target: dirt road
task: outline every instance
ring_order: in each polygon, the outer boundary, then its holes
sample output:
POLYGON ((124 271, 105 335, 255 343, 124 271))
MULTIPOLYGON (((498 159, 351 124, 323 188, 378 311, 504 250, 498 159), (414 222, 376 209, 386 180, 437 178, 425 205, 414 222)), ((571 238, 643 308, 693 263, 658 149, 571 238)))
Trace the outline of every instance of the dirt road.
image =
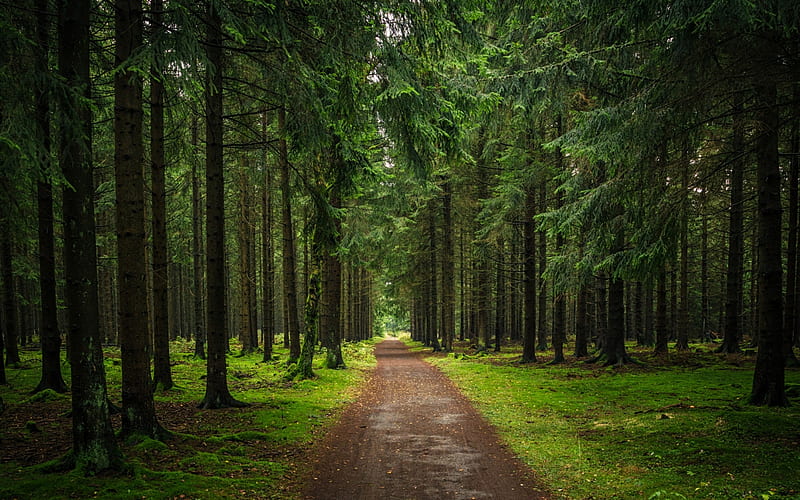
POLYGON ((403 343, 395 339, 388 339, 375 347, 378 365, 360 398, 345 411, 341 420, 320 444, 314 458, 313 473, 304 491, 305 498, 323 500, 372 500, 477 499, 520 500, 548 498, 547 493, 539 490, 529 470, 498 443, 497 436, 489 425, 441 372, 409 351, 403 343))

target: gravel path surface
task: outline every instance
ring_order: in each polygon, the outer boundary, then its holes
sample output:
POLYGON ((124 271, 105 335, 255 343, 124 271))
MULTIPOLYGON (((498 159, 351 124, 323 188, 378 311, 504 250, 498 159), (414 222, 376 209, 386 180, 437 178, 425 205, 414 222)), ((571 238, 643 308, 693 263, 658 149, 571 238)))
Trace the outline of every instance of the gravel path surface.
POLYGON ((304 490, 304 498, 321 500, 388 499, 492 499, 505 500, 550 498, 537 484, 530 470, 500 444, 494 430, 441 372, 415 355, 400 340, 388 339, 376 346, 377 367, 359 399, 346 409, 340 421, 319 444, 313 456, 313 473, 304 490))

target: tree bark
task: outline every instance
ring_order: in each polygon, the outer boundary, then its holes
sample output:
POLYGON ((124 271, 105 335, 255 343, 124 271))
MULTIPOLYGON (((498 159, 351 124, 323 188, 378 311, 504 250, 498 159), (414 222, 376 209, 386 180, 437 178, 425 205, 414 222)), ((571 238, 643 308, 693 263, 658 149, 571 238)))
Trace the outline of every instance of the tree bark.
POLYGON ((68 355, 71 368, 72 413, 72 450, 60 465, 93 474, 108 470, 122 469, 122 456, 117 446, 110 420, 98 312, 96 244, 94 218, 94 187, 91 163, 92 116, 88 102, 90 98, 89 47, 89 22, 90 2, 83 0, 64 0, 59 3, 59 72, 71 92, 64 94, 60 111, 61 115, 59 160, 65 180, 73 189, 64 189, 63 202, 65 278, 66 284, 67 328, 69 343, 68 355))
MULTIPOLYGON (((122 436, 139 434, 157 438, 162 431, 156 418, 152 392, 148 336, 147 284, 145 234, 142 125, 143 117, 141 79, 132 70, 124 69, 117 72, 114 79, 115 97, 114 129, 115 143, 115 167, 118 261, 120 307, 120 339, 122 370, 122 401, 123 407, 122 436)), ((115 7, 116 44, 115 65, 119 67, 127 63, 131 55, 142 46, 142 2, 117 0, 115 7)))
POLYGON ((781 177, 778 152, 779 120, 776 83, 769 82, 758 82, 755 88, 757 109, 755 118, 758 127, 755 147, 757 159, 758 187, 758 226, 759 230, 758 247, 759 264, 758 268, 759 326, 758 350, 750 400, 753 405, 788 406, 788 401, 785 391, 785 355, 783 351, 782 306, 781 209, 781 177))
MULTIPOLYGON (((46 86, 39 83, 35 104, 36 122, 42 151, 39 159, 41 176, 37 184, 39 276, 41 311, 41 325, 40 332, 42 359, 42 371, 40 381, 33 392, 50 389, 62 394, 68 390, 62 375, 60 364, 61 337, 58 327, 56 285, 53 205, 53 194, 50 180, 53 175, 50 163, 51 146, 49 113, 50 105, 46 86)), ((50 73, 48 61, 50 42, 49 38, 50 22, 50 14, 47 0, 36 0, 37 18, 36 38, 37 42, 37 69, 42 76, 50 73)))
POLYGON ((682 203, 680 245, 680 308, 678 312, 678 323, 675 349, 679 351, 685 351, 689 349, 688 341, 689 337, 689 316, 688 312, 689 308, 688 300, 689 296, 688 279, 688 262, 689 258, 688 227, 688 220, 690 211, 689 184, 689 152, 685 150, 682 157, 682 190, 683 196, 682 203))
MULTIPOLYGON (((331 369, 346 368, 342 352, 341 310, 342 265, 339 256, 335 253, 336 247, 325 248, 322 261, 323 279, 322 288, 324 311, 320 326, 325 325, 321 334, 327 338, 326 366, 331 369)), ((336 243, 338 244, 341 228, 341 222, 337 219, 333 221, 336 243)), ((334 195, 330 201, 332 208, 338 208, 342 201, 334 195)))
MULTIPOLYGON (((548 346, 548 329, 547 318, 548 300, 547 282, 544 276, 547 265, 547 234, 543 231, 539 231, 538 234, 539 241, 538 252, 538 308, 537 312, 538 316, 538 339, 537 350, 542 351, 547 350, 548 346)), ((539 189, 539 202, 538 211, 542 213, 547 211, 547 180, 542 180, 539 189)))
POLYGON ((656 333, 655 347, 654 352, 662 355, 668 351, 668 341, 669 335, 667 323, 668 322, 667 307, 667 272, 663 268, 659 273, 657 282, 655 327, 656 333))
POLYGON ((279 163, 281 171, 282 208, 283 228, 283 273, 284 295, 286 302, 285 336, 289 338, 289 362, 296 361, 300 355, 300 340, 297 296, 296 273, 296 259, 295 238, 291 208, 291 194, 288 155, 285 135, 285 109, 281 107, 278 111, 278 126, 281 136, 278 143, 279 155, 279 163))
POLYGON ((207 330, 208 348, 206 389, 204 397, 199 407, 203 409, 211 409, 246 406, 231 395, 228 387, 226 354, 228 349, 226 326, 226 296, 224 203, 223 152, 223 43, 221 18, 212 2, 208 8, 206 53, 210 66, 207 70, 207 79, 205 93, 207 118, 206 123, 206 263, 207 289, 207 330))
MULTIPOLYGON (((205 333, 204 322, 205 314, 204 301, 205 291, 203 275, 202 215, 201 208, 200 180, 197 170, 197 163, 193 154, 192 167, 192 213, 193 217, 192 228, 193 279, 194 283, 193 298, 194 320, 194 333, 195 345, 194 352, 195 356, 201 359, 205 359, 205 333)), ((193 118, 191 134, 192 150, 196 150, 198 142, 197 120, 193 118)))
POLYGON ((450 183, 446 181, 442 187, 442 210, 443 214, 442 257, 441 269, 442 273, 442 321, 443 351, 452 352, 454 347, 455 327, 455 277, 452 209, 452 195, 450 183))
POLYGON ((536 315, 537 300, 536 293, 536 235, 534 217, 536 213, 536 202, 534 186, 530 184, 526 191, 525 214, 523 222, 524 240, 524 266, 523 270, 524 290, 524 327, 522 363, 529 363, 536 362, 536 334, 537 330, 536 315))
MULTIPOLYGON (((169 390, 174 386, 170 364, 170 343, 168 297, 169 286, 168 265, 167 215, 166 210, 166 186, 164 140, 164 88, 160 54, 156 52, 150 78, 151 106, 151 124, 150 147, 152 194, 153 298, 153 350, 154 354, 153 385, 162 390, 169 390)), ((152 0, 151 6, 154 36, 159 37, 163 31, 163 0, 152 0)))
POLYGON ((744 136, 741 104, 738 100, 733 109, 733 134, 731 171, 730 178, 730 203, 726 284, 725 321, 723 342, 716 352, 723 353, 736 353, 740 351, 739 342, 741 334, 741 310, 743 287, 743 276, 744 237, 743 218, 744 209, 743 202, 744 136))
MULTIPOLYGON (((262 324, 264 363, 272 360, 275 331, 275 305, 274 282, 275 277, 274 266, 274 253, 272 237, 272 175, 266 161, 266 154, 264 160, 265 181, 262 199, 262 216, 263 220, 262 237, 262 308, 263 326, 262 324)), ((262 118, 262 127, 265 141, 267 128, 266 113, 262 118)))
POLYGON ((429 296, 427 301, 428 309, 427 319, 429 322, 429 340, 434 352, 441 351, 438 332, 438 310, 439 296, 437 282, 437 242, 435 208, 435 197, 428 202, 428 210, 427 219, 429 243, 428 248, 427 276, 429 296))

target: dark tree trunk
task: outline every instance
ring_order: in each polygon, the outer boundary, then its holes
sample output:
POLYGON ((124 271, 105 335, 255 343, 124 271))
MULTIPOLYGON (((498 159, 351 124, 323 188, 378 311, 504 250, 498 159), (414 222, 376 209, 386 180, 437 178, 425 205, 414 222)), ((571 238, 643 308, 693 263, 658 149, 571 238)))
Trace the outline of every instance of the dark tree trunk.
POLYGON ((291 380, 300 380, 313 378, 314 374, 312 369, 314 354, 316 348, 318 333, 319 307, 321 287, 321 250, 316 228, 311 235, 312 240, 309 259, 309 283, 306 296, 305 309, 305 333, 301 352, 296 364, 286 377, 291 380))
POLYGON ((122 457, 118 449, 110 420, 98 312, 96 244, 94 218, 94 188, 91 164, 91 144, 92 120, 90 108, 87 103, 90 95, 89 50, 89 20, 90 2, 83 0, 65 0, 59 4, 59 72, 71 92, 65 95, 60 111, 62 116, 60 161, 64 179, 73 189, 64 189, 63 202, 64 234, 65 290, 71 374, 73 448, 61 465, 94 474, 107 470, 119 470, 122 466, 122 457))
POLYGON ((223 75, 222 22, 212 2, 208 12, 206 53, 211 67, 207 71, 207 78, 205 94, 207 115, 206 124, 206 227, 207 324, 208 353, 206 387, 204 398, 198 407, 204 409, 214 409, 246 405, 232 397, 227 384, 227 359, 228 341, 226 329, 226 295, 224 206, 223 149, 223 75))
POLYGON ((534 217, 536 213, 535 189, 531 184, 526 190, 525 216, 523 221, 524 241, 524 266, 523 270, 524 292, 524 326, 522 363, 536 362, 536 334, 537 330, 536 315, 537 300, 536 293, 536 235, 534 217))
POLYGON ((667 323, 668 323, 667 306, 667 274, 666 270, 662 269, 659 274, 657 283, 655 328, 656 332, 655 347, 654 352, 662 354, 668 352, 668 341, 669 335, 667 323))
POLYGON ((644 311, 643 336, 643 346, 652 347, 655 345, 654 333, 653 294, 653 283, 648 282, 644 291, 644 302, 643 307, 644 311))
POLYGON ((238 176, 239 192, 237 212, 237 237, 239 249, 236 257, 239 265, 239 277, 240 283, 239 292, 239 336, 242 347, 242 354, 252 353, 257 347, 253 341, 251 317, 251 300, 252 280, 251 271, 250 216, 250 207, 251 203, 250 196, 249 180, 247 176, 247 162, 243 159, 239 169, 238 176))
POLYGON ((455 327, 455 278, 452 211, 452 195, 450 183, 444 182, 442 188, 442 202, 443 222, 441 271, 442 277, 442 323, 443 351, 452 352, 454 347, 455 327))
MULTIPOLYGON (((5 337, 5 366, 17 365, 20 361, 18 346, 19 326, 19 315, 16 303, 16 282, 13 275, 13 260, 12 237, 6 235, 0 243, 0 259, 2 267, 4 324, 3 333, 5 337)), ((3 234, 12 235, 8 214, 6 214, 3 229, 3 234)), ((0 363, 4 362, 0 358, 0 363)))
POLYGON ((757 157, 758 187, 758 213, 759 241, 758 245, 759 265, 758 269, 759 323, 758 350, 750 402, 755 405, 784 406, 789 404, 785 392, 785 355, 783 351, 782 306, 781 205, 780 195, 781 181, 778 152, 779 120, 776 85, 772 82, 764 83, 756 84, 756 120, 758 128, 755 148, 757 157))
POLYGON ((430 327, 429 330, 429 340, 434 352, 441 351, 438 332, 438 310, 439 296, 437 282, 437 252, 436 215, 436 198, 432 198, 428 204, 428 227, 429 239, 427 280, 428 278, 429 298, 428 303, 429 311, 428 318, 430 327))
MULTIPOLYGON (((323 283, 322 288, 324 311, 319 326, 325 325, 321 333, 327 339, 326 367, 333 369, 346 368, 342 352, 341 311, 341 285, 342 266, 339 257, 335 252, 341 231, 341 222, 336 218, 333 222, 335 229, 334 244, 325 249, 322 263, 323 269, 323 283)), ((341 200, 334 196, 330 201, 332 207, 337 208, 341 205, 341 200)))
MULTIPOLYGON (((197 170, 197 160, 192 159, 192 199, 193 229, 192 233, 193 273, 194 288, 193 293, 195 356, 201 359, 205 359, 205 335, 204 320, 205 316, 204 303, 203 256, 200 180, 197 170)), ((197 149, 198 140, 197 119, 192 122, 192 141, 193 151, 197 149)))
POLYGON ((576 307, 575 330, 575 348, 574 355, 579 358, 588 356, 589 319, 588 312, 588 297, 589 291, 588 287, 584 286, 578 291, 576 307))
POLYGON ((609 327, 608 316, 607 283, 608 279, 603 272, 596 280, 596 313, 597 325, 596 346, 601 349, 606 341, 607 332, 609 327))
MULTIPOLYGON (((115 109, 114 118, 118 261, 120 306, 120 339, 122 370, 122 401, 123 407, 122 436, 137 434, 156 437, 162 433, 156 418, 152 392, 148 336, 147 284, 145 234, 142 127, 142 100, 141 79, 133 71, 125 70, 115 74, 115 109)), ((115 3, 116 25, 116 66, 123 65, 142 44, 142 3, 119 0, 115 3)))
MULTIPOLYGON (((38 235, 40 299, 41 303, 41 324, 40 333, 42 357, 42 369, 41 378, 34 392, 50 389, 60 393, 67 392, 67 387, 63 378, 60 365, 61 336, 58 328, 56 286, 53 206, 53 194, 50 180, 53 175, 50 163, 51 146, 49 113, 50 107, 47 90, 43 84, 38 89, 35 103, 37 128, 42 149, 40 161, 41 178, 37 184, 38 212, 38 235)), ((37 66, 41 75, 48 74, 50 16, 48 0, 36 0, 37 18, 37 66)))
MULTIPOLYGON (((165 159, 164 148, 164 89, 160 55, 156 52, 150 81, 151 103, 151 123, 150 146, 152 194, 153 295, 153 334, 154 340, 153 385, 165 391, 174 386, 170 364, 170 343, 168 297, 169 286, 168 265, 165 159)), ((151 4, 153 29, 157 38, 163 32, 163 0, 153 0, 151 4)))
POLYGON ((744 202, 743 198, 744 142, 743 121, 741 105, 738 101, 733 110, 733 133, 732 156, 730 182, 730 203, 727 265, 726 280, 725 321, 723 342, 716 352, 725 353, 736 353, 740 351, 739 342, 741 334, 741 310, 743 287, 744 230, 743 225, 744 202))
MULTIPOLYGON (((542 351, 547 350, 548 346, 547 340, 549 336, 548 331, 547 317, 548 301, 547 283, 544 275, 546 271, 547 263, 547 235, 543 230, 537 233, 539 238, 538 257, 538 338, 537 350, 542 351)), ((538 209, 539 213, 547 211, 547 181, 543 180, 539 187, 539 204, 538 209)))
MULTIPOLYGON (((792 154, 790 161, 789 176, 789 205, 787 255, 787 269, 786 294, 784 320, 784 352, 787 358, 787 366, 796 366, 800 363, 794 353, 793 347, 797 332, 797 252, 798 210, 798 180, 800 165, 800 116, 796 116, 792 124, 790 135, 790 150, 792 154)), ((794 87, 794 102, 800 101, 800 84, 796 83, 794 87)))
POLYGON ((505 244, 503 239, 499 238, 497 243, 498 249, 498 257, 496 265, 496 287, 497 285, 496 296, 495 327, 495 346, 494 350, 498 353, 501 349, 501 343, 505 329, 506 317, 506 312, 505 308, 506 304, 505 263, 505 244))
POLYGON ((300 339, 297 297, 296 272, 296 260, 295 237, 291 209, 291 194, 287 146, 285 138, 285 109, 281 108, 278 111, 278 126, 281 137, 279 141, 279 161, 281 172, 282 207, 283 229, 283 273, 284 293, 287 308, 287 317, 285 321, 284 336, 288 335, 289 343, 289 361, 296 361, 300 355, 300 339))
MULTIPOLYGON (((620 278, 612 276, 608 290, 608 327, 598 360, 603 362, 607 366, 618 366, 630 361, 625 348, 625 309, 624 298, 625 286, 624 281, 620 278)), ((624 246, 624 235, 621 229, 615 241, 615 252, 621 251, 624 246)))
MULTIPOLYGON (((272 360, 275 331, 275 305, 274 282, 275 277, 274 268, 274 254, 272 238, 272 176, 269 168, 266 163, 266 158, 264 158, 265 181, 262 202, 262 215, 263 219, 262 238, 262 310, 263 322, 262 326, 264 353, 263 360, 267 362, 272 360)), ((266 141, 266 114, 262 120, 262 127, 266 141)))
POLYGON ((688 151, 684 151, 682 161, 682 175, 683 209, 681 215, 680 254, 681 254, 680 271, 680 308, 678 312, 678 322, 675 349, 679 351, 685 351, 689 349, 688 341, 689 337, 689 316, 688 312, 689 308, 688 299, 689 295, 688 280, 688 263, 689 255, 688 250, 689 246, 688 239, 688 221, 690 210, 689 187, 689 155, 688 151))

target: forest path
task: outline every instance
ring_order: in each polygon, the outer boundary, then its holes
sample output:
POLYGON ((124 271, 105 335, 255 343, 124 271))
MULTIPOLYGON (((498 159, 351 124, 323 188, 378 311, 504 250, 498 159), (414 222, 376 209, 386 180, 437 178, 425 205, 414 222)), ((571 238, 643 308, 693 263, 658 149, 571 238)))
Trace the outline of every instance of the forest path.
POLYGON ((547 494, 536 487, 531 471, 500 444, 494 430, 440 370, 422 360, 397 339, 387 339, 376 346, 377 367, 358 400, 346 409, 340 421, 317 446, 312 465, 313 472, 305 487, 304 498, 322 500, 423 499, 495 499, 504 500, 549 498, 547 494))

